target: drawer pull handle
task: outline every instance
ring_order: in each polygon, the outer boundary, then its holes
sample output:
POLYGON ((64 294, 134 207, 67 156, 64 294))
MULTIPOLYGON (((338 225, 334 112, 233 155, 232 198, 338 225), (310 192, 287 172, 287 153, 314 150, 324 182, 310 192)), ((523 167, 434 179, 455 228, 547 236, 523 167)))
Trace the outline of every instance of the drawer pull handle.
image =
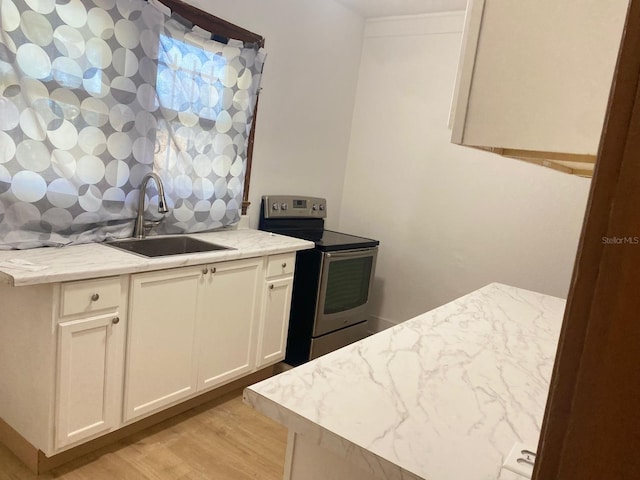
POLYGON ((95 302, 96 301, 98 301, 100 297, 98 293, 94 293, 91 297, 91 300, 95 302))
POLYGON ((274 289, 274 284, 270 284, 269 289, 274 289))
POLYGON ((216 267, 213 267, 211 270, 212 275, 213 274, 216 273, 216 267))
POLYGON ((282 262, 282 267, 283 269, 286 268, 287 264, 285 261, 283 264, 282 262))
POLYGON ((119 323, 120 322, 120 318, 117 316, 112 319, 112 324, 114 324, 114 325, 119 323))
POLYGON ((202 271, 202 273, 206 275, 208 272, 208 268, 205 267, 202 271))

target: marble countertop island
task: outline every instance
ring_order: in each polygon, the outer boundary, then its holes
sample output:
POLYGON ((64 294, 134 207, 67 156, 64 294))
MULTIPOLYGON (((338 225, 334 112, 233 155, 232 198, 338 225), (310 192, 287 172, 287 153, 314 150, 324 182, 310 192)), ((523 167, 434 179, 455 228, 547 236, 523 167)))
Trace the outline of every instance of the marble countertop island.
POLYGON ((325 458, 323 468, 332 463, 326 458, 333 458, 355 468, 345 476, 330 477, 356 479, 502 480, 523 479, 518 475, 500 468, 515 442, 537 446, 553 363, 566 300, 494 283, 443 306, 351 345, 247 388, 244 394, 245 402, 289 428, 289 459, 285 478, 316 478, 310 473, 296 476, 306 466, 296 465, 293 442, 298 437, 304 439, 299 451, 317 449, 308 459, 325 458))
POLYGON ((229 229, 215 232, 186 235, 194 238, 232 248, 232 249, 148 258, 99 243, 93 243, 60 247, 48 247, 25 250, 0 250, 0 282, 15 286, 33 285, 73 280, 78 280, 164 269, 185 266, 269 255, 313 248, 313 242, 251 229, 229 229))

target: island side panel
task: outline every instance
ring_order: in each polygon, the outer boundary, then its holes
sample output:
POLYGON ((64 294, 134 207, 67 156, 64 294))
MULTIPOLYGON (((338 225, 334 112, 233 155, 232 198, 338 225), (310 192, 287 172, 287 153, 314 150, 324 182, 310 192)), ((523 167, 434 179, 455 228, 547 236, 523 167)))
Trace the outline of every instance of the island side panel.
POLYGON ((324 480, 328 478, 335 480, 388 480, 392 478, 400 480, 421 480, 420 478, 404 471, 399 477, 395 471, 390 477, 384 473, 374 474, 359 468, 342 456, 319 446, 315 442, 308 439, 304 436, 290 431, 288 439, 287 454, 284 480, 324 480))
MULTIPOLYGON (((387 480, 401 480, 419 478, 412 476, 410 472, 370 451, 355 444, 326 429, 314 422, 296 413, 253 390, 255 384, 244 389, 243 394, 243 402, 273 420, 288 428, 289 432, 304 437, 305 441, 316 448, 338 456, 358 470, 362 470, 368 474, 368 478, 376 479, 381 478, 387 480)), ((294 454, 295 447, 294 443, 290 441, 287 448, 287 456, 285 460, 285 473, 284 480, 288 480, 287 474, 292 466, 291 460, 294 454)))
POLYGON ((2 368, 0 372, 0 418, 10 426, 32 445, 40 450, 47 451, 52 443, 51 437, 55 366, 55 341, 54 322, 52 305, 57 305, 57 285, 49 284, 21 287, 13 287, 2 284, 0 288, 0 364, 2 368))

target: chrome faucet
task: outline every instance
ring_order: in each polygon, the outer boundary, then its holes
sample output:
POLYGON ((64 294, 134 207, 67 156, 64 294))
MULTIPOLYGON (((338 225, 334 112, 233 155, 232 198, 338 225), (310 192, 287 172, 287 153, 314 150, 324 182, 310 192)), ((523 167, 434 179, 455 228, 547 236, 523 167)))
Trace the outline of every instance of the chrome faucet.
POLYGON ((163 184, 160 177, 154 172, 148 172, 143 178, 140 189, 138 209, 137 215, 132 235, 132 237, 141 239, 145 237, 145 223, 144 216, 146 189, 149 179, 153 178, 156 184, 159 199, 158 202, 158 213, 165 214, 169 212, 167 205, 163 184))

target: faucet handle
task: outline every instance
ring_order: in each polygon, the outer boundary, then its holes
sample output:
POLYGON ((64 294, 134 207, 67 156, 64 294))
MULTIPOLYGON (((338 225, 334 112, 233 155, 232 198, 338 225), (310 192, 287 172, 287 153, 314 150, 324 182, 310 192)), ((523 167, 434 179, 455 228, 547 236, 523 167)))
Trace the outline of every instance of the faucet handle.
POLYGON ((164 221, 165 217, 163 216, 161 219, 157 220, 150 220, 144 219, 144 224, 145 234, 149 233, 149 231, 153 228, 158 226, 164 221))

